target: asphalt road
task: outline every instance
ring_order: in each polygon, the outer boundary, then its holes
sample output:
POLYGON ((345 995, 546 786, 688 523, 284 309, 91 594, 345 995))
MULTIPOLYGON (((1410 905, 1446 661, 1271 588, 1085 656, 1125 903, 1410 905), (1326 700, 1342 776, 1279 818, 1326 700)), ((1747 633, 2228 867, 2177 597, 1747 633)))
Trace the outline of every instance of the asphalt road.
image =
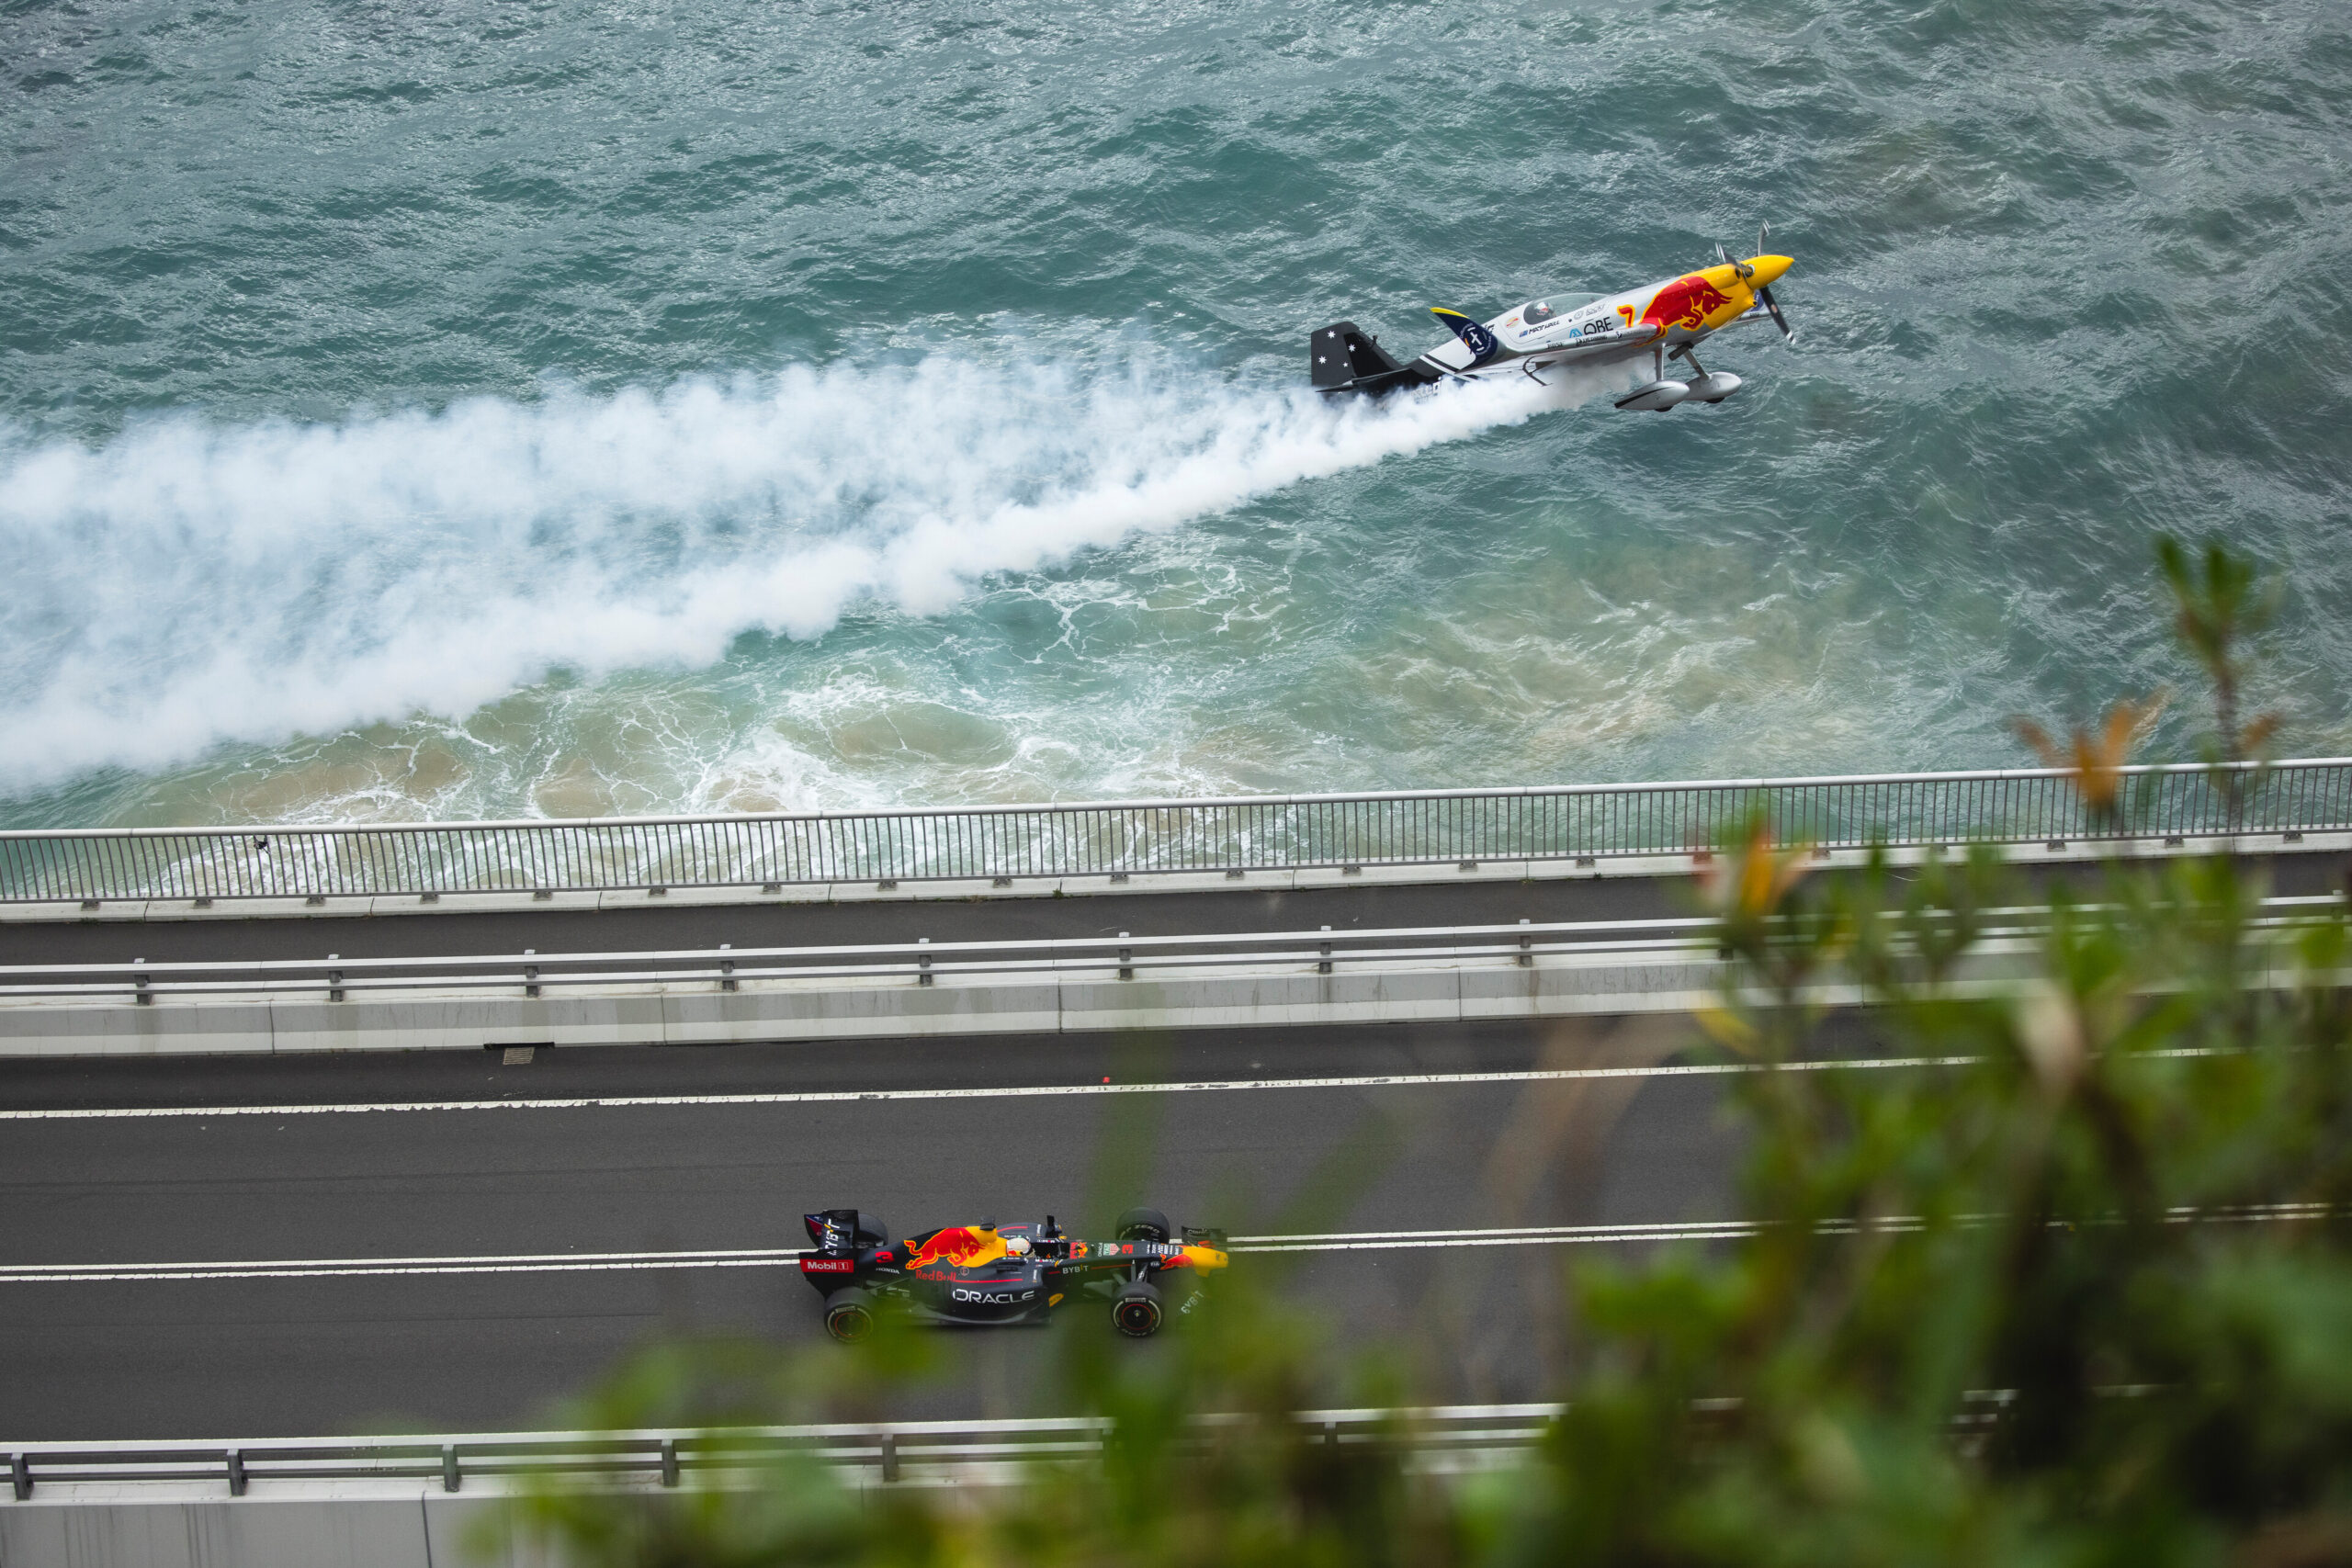
MULTIPOLYGON (((1670 1064, 1697 1043, 1686 1021, 1654 1019, 1182 1033, 1143 1043, 1085 1035, 698 1048, 568 1047, 513 1066, 488 1054, 0 1062, 0 1441, 535 1427, 633 1347, 675 1335, 728 1330, 824 1350, 814 1292, 780 1263, 557 1269, 518 1258, 797 1247, 801 1213, 854 1203, 905 1231, 981 1216, 1096 1218, 1136 1199, 1245 1235, 1668 1224, 1729 1216, 1737 1151, 1722 1076, 1529 1077, 1670 1064), (74 1280, 26 1279, 26 1266, 473 1258, 481 1273, 435 1263, 349 1275, 74 1280), (1133 1159, 1130 1179, 1097 1180, 1104 1151, 1133 1159), (1374 1157, 1334 1168, 1333 1152, 1357 1138, 1374 1157)), ((1651 918, 1688 909, 1678 884, 1617 879, 1182 896, 348 919, 0 927, 12 963, 299 955, 329 943, 346 955, 682 947, 903 939, 1651 918)), ((1333 1347, 1400 1346, 1432 1399, 1535 1398, 1554 1387, 1557 1285, 1567 1259, 1645 1244, 1342 1247, 1247 1263, 1325 1319, 1333 1347)), ((942 1373, 890 1411, 902 1416, 1034 1414, 1063 1337, 1102 1330, 1084 1318, 1044 1330, 942 1335, 942 1373)), ((2337 856, 2262 861, 2281 893, 2341 886, 2337 856)))
MULTIPOLYGON (((739 1330, 825 1353, 815 1295, 787 1265, 456 1272, 438 1265, 356 1276, 61 1281, 23 1278, 23 1266, 519 1258, 801 1247, 803 1212, 854 1203, 905 1231, 981 1216, 1084 1219, 1136 1200, 1246 1235, 1664 1222, 1727 1215, 1736 1139, 1721 1114, 1722 1077, 1440 1079, 1430 1077, 1657 1066, 1694 1043, 1680 1020, 1192 1033, 1148 1044, 1050 1037, 965 1043, 556 1051, 511 1067, 496 1057, 429 1054, 373 1060, 7 1064, 1 1079, 0 1137, 1 1441, 515 1428, 548 1422, 552 1401, 589 1385, 629 1348, 676 1334, 739 1330), (1093 1204, 1105 1150, 1133 1158, 1136 1174, 1093 1204), (1106 1094, 1102 1078, 1194 1086, 1106 1094), (729 1100, 842 1091, 883 1098, 729 1100), (131 1107, 172 1114, 68 1115, 131 1107)), ((1452 1246, 1307 1252, 1240 1264, 1286 1273, 1279 1289, 1326 1317, 1333 1344, 1406 1346, 1439 1398, 1533 1398, 1548 1386, 1558 1270, 1597 1246, 1452 1246)), ((1091 1313, 1046 1330, 943 1333, 941 1376, 900 1400, 901 1416, 1033 1413, 1061 1336, 1104 1331, 1091 1313)))
POLYGON ((408 914, 375 917, 109 922, 96 920, 0 926, 0 962, 10 964, 315 958, 333 952, 345 958, 651 951, 900 942, 916 939, 989 941, 1279 931, 1498 923, 1534 920, 1635 919, 1694 913, 1690 886, 1681 879, 1589 878, 1577 881, 1476 881, 1317 889, 850 902, 662 905, 621 910, 408 914))

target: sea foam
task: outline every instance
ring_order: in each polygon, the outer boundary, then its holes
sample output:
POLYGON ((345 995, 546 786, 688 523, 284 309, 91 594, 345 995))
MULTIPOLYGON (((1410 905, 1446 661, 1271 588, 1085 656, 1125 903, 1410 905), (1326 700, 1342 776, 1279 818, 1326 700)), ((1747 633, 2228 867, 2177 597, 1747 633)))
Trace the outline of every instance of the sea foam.
POLYGON ((328 423, 222 423, 188 414, 142 422, 99 446, 0 434, 0 559, 13 609, 0 625, 0 788, 41 788, 108 765, 144 769, 183 762, 222 742, 263 742, 426 714, 456 717, 560 671, 589 681, 623 668, 707 666, 748 630, 812 639, 863 603, 933 615, 993 574, 1034 571, 1142 532, 1169 529, 1308 480, 1520 421, 1595 389, 1513 383, 1453 386, 1374 404, 1250 389, 1148 355, 1089 368, 980 362, 939 354, 908 365, 803 369, 594 396, 559 390, 535 401, 490 399, 328 423))

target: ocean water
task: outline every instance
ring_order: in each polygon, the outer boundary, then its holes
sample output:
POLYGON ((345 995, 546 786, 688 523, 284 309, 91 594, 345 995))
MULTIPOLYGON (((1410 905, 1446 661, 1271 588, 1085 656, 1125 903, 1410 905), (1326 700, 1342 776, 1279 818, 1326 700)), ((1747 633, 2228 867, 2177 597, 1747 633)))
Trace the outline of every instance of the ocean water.
POLYGON ((2285 592, 2256 684, 2299 755, 2352 752, 2352 8, 2336 0, 1698 0, 1581 4, 741 5, 8 0, 0 40, 0 825, 505 817, 1926 769, 2026 761, 2007 718, 2084 719, 2118 695, 2182 685, 2153 751, 2188 754, 2200 715, 2149 563, 2155 535, 2223 536, 2280 574, 2285 592), (1750 246, 1761 220, 1797 265, 1778 290, 1801 338, 1743 328, 1705 357, 1750 385, 1723 407, 1615 414, 1600 378, 1330 408, 1304 394, 1306 333, 1349 316, 1407 353, 1436 341, 1429 304, 1487 314, 1540 291, 1634 285, 1750 246))

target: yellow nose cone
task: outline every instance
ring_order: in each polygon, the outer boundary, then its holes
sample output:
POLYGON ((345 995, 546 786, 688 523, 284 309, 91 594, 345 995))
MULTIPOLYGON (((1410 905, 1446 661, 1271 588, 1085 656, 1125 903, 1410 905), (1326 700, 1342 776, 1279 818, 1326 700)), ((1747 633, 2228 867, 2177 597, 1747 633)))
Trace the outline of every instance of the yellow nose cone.
POLYGON ((1744 265, 1753 272, 1748 280, 1752 287, 1767 287, 1779 279, 1792 265, 1792 258, 1785 255, 1766 254, 1749 257, 1744 265))

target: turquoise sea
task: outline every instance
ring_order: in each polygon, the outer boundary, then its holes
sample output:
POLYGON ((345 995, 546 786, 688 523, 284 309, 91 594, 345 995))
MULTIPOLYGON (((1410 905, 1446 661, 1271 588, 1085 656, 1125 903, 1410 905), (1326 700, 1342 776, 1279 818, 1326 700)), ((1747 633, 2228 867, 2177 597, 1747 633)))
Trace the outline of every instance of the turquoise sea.
MULTIPOLYGON (((1903 770, 2024 762, 2009 715, 2064 721, 2188 676, 2168 641, 2149 555, 2156 533, 2222 534, 2284 574, 2287 593, 2258 684, 2297 755, 2352 753, 2352 8, 2336 0, 1648 0, 1585 4, 794 4, 6 0, 0 20, 0 825, 558 815, 1903 770), (1487 315, 1539 292, 1630 286, 1747 248, 1769 219, 1798 343, 1749 328, 1706 357, 1751 383, 1726 405, 1645 416, 1505 389, 1333 411, 1304 394, 1306 333, 1349 316, 1408 353, 1437 341, 1427 305, 1487 315)), ((2154 750, 2187 754, 2199 715, 2184 694, 2154 750)))

